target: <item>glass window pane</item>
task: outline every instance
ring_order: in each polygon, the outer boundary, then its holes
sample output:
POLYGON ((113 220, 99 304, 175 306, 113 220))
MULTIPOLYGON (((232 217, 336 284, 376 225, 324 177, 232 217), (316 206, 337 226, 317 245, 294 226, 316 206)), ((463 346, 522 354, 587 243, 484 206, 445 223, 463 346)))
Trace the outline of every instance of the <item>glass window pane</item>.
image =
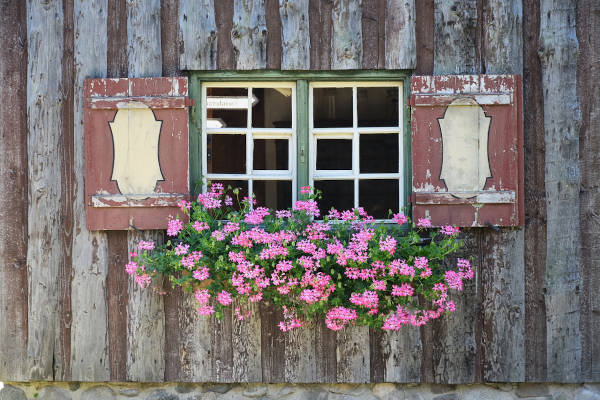
POLYGON ((221 128, 230 127, 247 127, 247 115, 248 111, 247 106, 248 89, 244 88, 207 88, 207 127, 221 128))
POLYGON ((353 127, 352 94, 352 88, 315 88, 313 91, 313 106, 314 128, 329 127, 353 127))
POLYGON ((361 87, 357 89, 358 127, 371 127, 398 126, 399 122, 398 117, 399 106, 398 103, 399 87, 361 87))
POLYGON ((292 114, 292 88, 253 88, 252 91, 256 101, 252 108, 252 126, 262 128, 291 128, 292 114))
POLYGON ((360 134, 360 173, 397 173, 399 168, 399 149, 398 144, 399 134, 360 134))
POLYGON ((316 170, 352 170, 352 140, 348 139, 318 139, 317 143, 316 170))
POLYGON ((290 208, 292 205, 292 181, 259 181, 253 180, 253 189, 257 202, 257 206, 265 206, 272 209, 279 210, 290 208))
POLYGON ((359 183, 359 205, 365 208, 368 214, 377 219, 388 219, 388 210, 392 209, 393 214, 399 211, 399 180, 361 180, 359 183))
POLYGON ((322 217, 327 214, 332 207, 336 208, 338 211, 342 211, 353 208, 354 204, 354 180, 341 180, 335 181, 331 180, 329 181, 315 181, 315 188, 321 191, 323 197, 319 202, 319 207, 322 217))
POLYGON ((287 139, 255 139, 254 143, 253 170, 288 170, 289 145, 287 139))
POLYGON ((248 196, 248 182, 239 180, 214 180, 209 183, 209 190, 210 188, 210 183, 219 183, 223 184, 225 191, 224 191, 226 196, 230 196, 232 199, 234 209, 239 210, 243 198, 248 196), (237 196, 234 192, 235 189, 239 189, 237 196))
POLYGON ((246 135, 217 134, 207 135, 207 173, 246 173, 246 135))

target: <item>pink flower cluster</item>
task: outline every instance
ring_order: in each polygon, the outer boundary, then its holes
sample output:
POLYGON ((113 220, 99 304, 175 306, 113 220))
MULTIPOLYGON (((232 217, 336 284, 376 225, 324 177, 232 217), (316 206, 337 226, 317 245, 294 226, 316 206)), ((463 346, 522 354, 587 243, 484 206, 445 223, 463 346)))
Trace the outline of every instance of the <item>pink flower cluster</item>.
MULTIPOLYGON (((202 315, 220 314, 224 307, 233 307, 236 318, 243 320, 251 316, 234 305, 271 301, 282 307, 284 317, 278 327, 285 332, 303 326, 307 319, 320 312, 324 314, 327 328, 337 331, 352 323, 371 323, 385 330, 398 330, 404 325, 419 326, 456 309, 450 298, 450 291, 462 291, 465 280, 473 279, 474 273, 469 261, 459 258, 455 270, 444 267, 443 258, 456 250, 458 228, 443 225, 434 235, 431 245, 419 247, 399 226, 410 222, 403 213, 393 214, 394 227, 376 225, 363 207, 342 211, 330 210, 324 221, 319 221, 318 195, 309 187, 302 187, 301 193, 307 197, 296 202, 291 209, 273 211, 265 207, 256 206, 253 197, 241 202, 241 212, 228 208, 233 202, 221 184, 212 184, 209 191, 198 196, 196 203, 179 203, 192 219, 188 224, 176 218, 169 221, 167 233, 172 238, 165 246, 142 240, 138 246, 142 254, 133 253, 126 270, 142 288, 150 285, 153 275, 159 272, 172 277, 171 281, 191 288, 198 303, 198 313, 202 315)), ((418 219, 417 228, 432 228, 430 219, 418 219)), ((432 232, 416 229, 417 234, 432 232)))

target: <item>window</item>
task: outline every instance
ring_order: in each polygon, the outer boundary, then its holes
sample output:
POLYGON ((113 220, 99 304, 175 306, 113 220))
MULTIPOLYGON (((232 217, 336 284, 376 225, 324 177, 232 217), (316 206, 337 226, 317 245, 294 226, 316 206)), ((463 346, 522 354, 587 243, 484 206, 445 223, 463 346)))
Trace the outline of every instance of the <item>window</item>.
POLYGON ((406 105, 405 76, 387 71, 387 75, 361 79, 361 73, 352 74, 316 73, 304 76, 267 71, 243 73, 227 73, 227 77, 216 73, 192 73, 190 91, 196 102, 192 115, 192 132, 190 136, 192 188, 202 178, 241 188, 243 196, 254 194, 259 205, 277 209, 287 208, 296 200, 300 186, 311 185, 322 191, 324 196, 320 203, 322 216, 333 206, 339 210, 361 206, 377 219, 387 219, 389 209, 396 212, 403 208, 406 200, 407 164, 406 105), (195 112, 202 117, 194 118, 195 112))

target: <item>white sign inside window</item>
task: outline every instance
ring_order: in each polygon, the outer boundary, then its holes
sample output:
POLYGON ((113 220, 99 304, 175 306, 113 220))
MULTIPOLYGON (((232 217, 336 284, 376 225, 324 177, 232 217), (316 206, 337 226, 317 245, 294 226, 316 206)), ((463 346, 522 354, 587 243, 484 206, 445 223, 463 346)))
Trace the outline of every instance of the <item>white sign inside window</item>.
MULTIPOLYGON (((248 96, 207 96, 207 109, 248 109, 248 96)), ((255 106, 258 102, 258 98, 253 95, 252 98, 252 106, 255 106)))

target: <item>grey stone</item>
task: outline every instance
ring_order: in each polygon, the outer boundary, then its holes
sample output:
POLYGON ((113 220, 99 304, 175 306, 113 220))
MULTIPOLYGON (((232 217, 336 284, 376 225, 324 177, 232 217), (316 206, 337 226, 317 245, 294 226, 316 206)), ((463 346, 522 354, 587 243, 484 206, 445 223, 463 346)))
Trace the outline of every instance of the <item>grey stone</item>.
POLYGON ((593 391, 586 389, 588 388, 583 388, 578 391, 576 396, 575 398, 579 400, 600 400, 600 394, 592 392, 593 391))
POLYGON ((433 400, 458 400, 458 395, 455 393, 447 393, 449 394, 445 394, 437 396, 434 397, 433 400))
POLYGON ((84 391, 81 395, 81 400, 103 400, 108 399, 106 400, 116 399, 116 395, 112 389, 106 386, 96 386, 91 388, 84 391))
POLYGON ((280 398, 292 395, 293 394, 296 392, 295 388, 290 386, 283 386, 278 392, 276 396, 276 398, 280 398))
POLYGON ((216 393, 212 392, 208 392, 206 393, 200 393, 189 396, 184 399, 185 400, 215 400, 218 398, 216 393))
POLYGON ((463 386, 456 389, 460 392, 460 400, 513 400, 515 399, 513 392, 506 392, 488 387, 483 385, 471 385, 467 386, 463 386))
POLYGON ((267 393, 267 389, 265 386, 261 386, 257 385, 258 386, 251 386, 245 389, 243 393, 244 396, 252 398, 260 398, 266 395, 267 393))
POLYGON ((598 383, 589 383, 584 385, 585 388, 595 393, 600 393, 600 384, 598 383))
POLYGON ((123 389, 122 389, 118 392, 123 396, 130 397, 134 397, 139 395, 139 390, 136 388, 125 388, 123 389))
POLYGON ((215 392, 220 394, 224 394, 231 390, 232 386, 227 384, 211 384, 206 386, 206 390, 211 392, 215 392))
POLYGON ((169 393, 165 390, 161 389, 158 389, 154 391, 145 399, 148 400, 179 400, 179 398, 177 395, 169 393))
POLYGON ((195 385, 188 383, 180 383, 175 386, 175 392, 182 394, 186 394, 191 392, 195 389, 195 385))
POLYGON ((403 391, 399 390, 394 384, 388 383, 383 383, 381 384, 376 384, 372 389, 373 395, 381 400, 404 400, 405 396, 403 391))
POLYGON ((24 391, 21 389, 10 385, 9 385, 4 386, 0 391, 0 400, 27 400, 27 398, 24 391))
POLYGON ((430 389, 433 394, 443 394, 451 392, 454 392, 456 389, 456 385, 436 384, 430 385, 430 389))
POLYGON ((521 398, 536 397, 545 396, 549 394, 548 386, 544 384, 534 383, 523 383, 519 384, 515 392, 516 395, 521 398))
POLYGON ((72 398, 70 392, 66 391, 66 390, 51 386, 47 386, 42 388, 35 399, 40 400, 69 400, 72 398))
POLYGON ((73 392, 78 390, 81 386, 81 383, 79 382, 69 382, 69 390, 73 392))

